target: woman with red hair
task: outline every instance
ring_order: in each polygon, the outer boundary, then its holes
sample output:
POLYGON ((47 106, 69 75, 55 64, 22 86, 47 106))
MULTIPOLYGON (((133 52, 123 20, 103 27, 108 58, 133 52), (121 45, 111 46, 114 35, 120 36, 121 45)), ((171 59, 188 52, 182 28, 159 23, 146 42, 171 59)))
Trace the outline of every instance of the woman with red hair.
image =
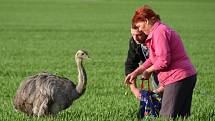
POLYGON ((178 116, 186 117, 190 115, 191 104, 192 100, 193 89, 194 89, 197 78, 196 71, 189 58, 185 50, 181 39, 179 35, 172 29, 166 25, 160 22, 160 17, 148 6, 146 5, 136 10, 135 14, 132 19, 132 25, 136 27, 143 32, 148 36, 145 42, 146 45, 149 49, 150 54, 148 59, 139 67, 131 73, 125 78, 125 83, 130 84, 135 83, 135 79, 138 75, 142 74, 142 78, 149 79, 152 72, 158 73, 158 78, 160 87, 153 92, 158 93, 163 93, 162 106, 160 112, 160 116, 163 117, 175 118, 178 116))

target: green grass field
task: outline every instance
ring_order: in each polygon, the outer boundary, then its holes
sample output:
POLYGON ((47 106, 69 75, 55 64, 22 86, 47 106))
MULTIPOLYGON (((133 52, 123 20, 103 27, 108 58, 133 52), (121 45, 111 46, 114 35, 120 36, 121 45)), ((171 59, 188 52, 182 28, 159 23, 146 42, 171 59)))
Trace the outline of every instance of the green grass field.
MULTIPOLYGON (((160 14, 162 21, 174 29, 181 35, 188 54, 198 71, 198 81, 194 91, 192 107, 192 116, 186 120, 193 121, 201 120, 204 121, 211 121, 215 120, 215 86, 214 82, 215 74, 215 48, 215 23, 215 1, 211 0, 190 0, 181 0, 179 1, 173 0, 79 0, 0 0, 0 121, 44 120, 87 121, 132 121, 137 120, 136 115, 139 103, 127 88, 123 85, 124 77, 124 62, 126 57, 128 46, 128 40, 130 36, 130 21, 135 9, 145 4, 150 5, 156 12, 160 14), (46 71, 70 78, 76 83, 77 81, 77 72, 74 59, 74 55, 78 49, 83 49, 88 51, 92 59, 84 62, 88 76, 87 92, 69 108, 55 117, 39 118, 29 117, 22 113, 13 111, 12 99, 21 81, 28 76, 33 75, 42 71, 46 71), (129 92, 127 96, 124 95, 125 91, 129 92)), ((162 119, 154 119, 157 121, 162 119)))

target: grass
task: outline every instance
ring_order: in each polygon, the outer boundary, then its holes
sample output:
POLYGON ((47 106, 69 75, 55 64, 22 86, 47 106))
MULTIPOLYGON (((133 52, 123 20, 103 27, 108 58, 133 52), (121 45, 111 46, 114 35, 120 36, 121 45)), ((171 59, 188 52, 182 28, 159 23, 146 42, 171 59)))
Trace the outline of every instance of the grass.
MULTIPOLYGON (((198 81, 194 91, 192 107, 192 116, 186 119, 190 121, 203 120, 215 120, 215 97, 214 82, 215 68, 214 58, 215 48, 214 33, 215 29, 214 20, 215 2, 211 0, 198 1, 194 0, 187 1, 187 0, 178 1, 174 0, 159 1, 153 0, 80 0, 0 0, 0 98, 0 120, 7 121, 15 120, 19 121, 38 120, 66 120, 89 121, 101 120, 110 121, 130 121, 137 120, 136 115, 138 107, 138 102, 129 91, 128 97, 124 95, 125 90, 130 91, 123 85, 124 75, 124 62, 127 54, 130 24, 130 20, 136 8, 148 3, 156 11, 160 14, 162 21, 178 31, 182 38, 187 51, 193 63, 198 71, 198 81), (47 71, 70 78, 77 83, 77 73, 74 58, 74 54, 79 49, 84 49, 88 51, 92 59, 84 63, 88 74, 88 82, 86 94, 75 102, 72 106, 55 117, 39 118, 29 117, 22 113, 13 111, 12 99, 20 82, 28 76, 43 71, 47 71)), ((154 119, 157 121, 165 119, 154 119)))

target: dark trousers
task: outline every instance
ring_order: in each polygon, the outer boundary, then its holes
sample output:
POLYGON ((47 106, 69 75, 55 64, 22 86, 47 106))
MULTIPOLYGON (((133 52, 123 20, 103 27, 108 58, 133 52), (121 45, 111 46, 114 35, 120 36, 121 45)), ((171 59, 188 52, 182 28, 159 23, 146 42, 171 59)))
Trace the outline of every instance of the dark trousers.
POLYGON ((162 104, 160 112, 160 116, 162 117, 171 118, 175 118, 178 116, 182 117, 186 117, 190 115, 191 106, 193 90, 195 86, 197 78, 197 77, 198 76, 194 75, 192 76, 191 76, 166 86, 165 87, 162 100, 162 104))

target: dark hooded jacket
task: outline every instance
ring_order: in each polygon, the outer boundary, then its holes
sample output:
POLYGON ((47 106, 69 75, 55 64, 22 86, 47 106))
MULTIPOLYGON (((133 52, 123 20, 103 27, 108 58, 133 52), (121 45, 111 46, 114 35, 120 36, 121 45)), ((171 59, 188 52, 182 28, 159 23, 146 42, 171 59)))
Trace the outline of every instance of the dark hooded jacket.
POLYGON ((125 62, 125 75, 127 75, 135 70, 139 65, 141 63, 145 62, 145 59, 146 61, 144 54, 143 56, 143 52, 140 44, 137 44, 131 36, 131 38, 129 42, 129 47, 126 61, 125 62))

